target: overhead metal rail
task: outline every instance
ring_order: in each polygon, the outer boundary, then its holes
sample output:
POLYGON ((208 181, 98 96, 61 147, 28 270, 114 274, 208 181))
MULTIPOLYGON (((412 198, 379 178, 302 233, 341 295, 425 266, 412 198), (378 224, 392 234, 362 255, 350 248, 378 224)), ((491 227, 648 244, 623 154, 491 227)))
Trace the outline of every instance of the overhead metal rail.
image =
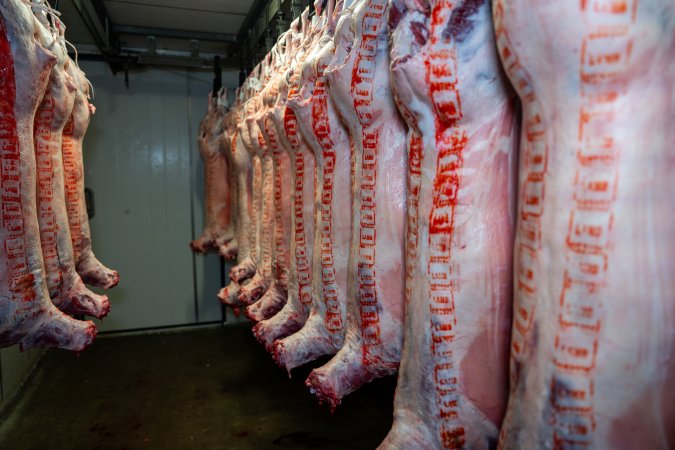
POLYGON ((313 3, 311 0, 255 0, 237 34, 159 28, 136 26, 113 23, 109 15, 103 0, 69 0, 94 41, 98 54, 79 55, 83 59, 102 59, 108 64, 113 74, 124 72, 128 80, 128 71, 153 67, 168 67, 201 70, 213 70, 216 56, 219 60, 219 66, 225 69, 237 68, 241 70, 240 79, 244 77, 268 52, 280 34, 287 30, 292 20, 300 15, 302 10, 313 3), (188 40, 185 51, 166 51, 157 48, 158 39, 188 40), (145 36, 145 47, 123 45, 120 36, 145 36), (223 49, 217 54, 201 51, 199 43, 224 44, 223 49))
POLYGON ((242 71, 248 73, 269 51, 280 34, 288 29, 293 19, 298 18, 305 7, 312 7, 314 1, 308 0, 256 0, 243 23, 237 38, 240 44, 242 61, 242 71))
POLYGON ((226 43, 238 43, 238 38, 236 34, 216 33, 198 31, 190 31, 170 29, 113 24, 110 28, 114 34, 136 35, 162 37, 193 40, 226 43))
MULTIPOLYGON (((222 67, 232 69, 241 69, 241 57, 239 53, 239 45, 238 35, 227 33, 213 33, 201 31, 189 31, 148 27, 131 26, 113 23, 109 15, 103 0, 70 0, 71 4, 92 38, 97 50, 94 54, 80 54, 81 59, 103 60, 107 63, 113 73, 124 72, 127 80, 129 71, 153 67, 180 68, 199 70, 212 70, 214 65, 214 57, 218 56, 222 67), (176 51, 158 50, 157 45, 157 38, 188 41, 188 51, 176 51), (146 46, 123 46, 119 36, 145 36, 146 46), (225 44, 219 53, 200 50, 200 42, 209 43, 225 44)), ((55 3, 57 10, 59 5, 55 3)))

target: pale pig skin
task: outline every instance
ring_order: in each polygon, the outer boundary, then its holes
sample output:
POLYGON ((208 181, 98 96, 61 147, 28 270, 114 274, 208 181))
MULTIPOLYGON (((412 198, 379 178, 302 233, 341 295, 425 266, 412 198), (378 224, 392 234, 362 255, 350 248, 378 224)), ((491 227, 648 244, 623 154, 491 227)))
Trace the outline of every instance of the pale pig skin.
POLYGON ((237 125, 241 112, 241 105, 235 104, 227 113, 224 118, 224 132, 222 136, 221 152, 227 160, 229 170, 230 196, 231 201, 230 205, 234 238, 226 244, 219 247, 219 253, 227 259, 235 258, 238 264, 250 256, 250 220, 251 192, 250 157, 243 146, 237 125))
POLYGON ((243 306, 247 306, 258 300, 268 288, 272 275, 272 239, 274 223, 273 208, 273 160, 257 125, 256 117, 261 105, 260 91, 264 87, 265 75, 269 61, 269 56, 254 69, 249 85, 248 99, 245 104, 243 117, 238 128, 242 134, 244 145, 251 155, 253 167, 253 197, 254 235, 251 255, 253 266, 246 262, 232 269, 236 276, 232 278, 240 284, 237 295, 236 303, 243 306), (243 273, 247 283, 241 283, 238 274, 241 265, 245 270, 254 269, 253 274, 243 273))
MULTIPOLYGON (((227 167, 227 178, 230 202, 229 201, 230 227, 233 238, 226 243, 218 247, 218 253, 226 259, 237 259, 239 248, 239 242, 238 237, 241 232, 241 228, 238 222, 241 211, 239 204, 243 197, 239 192, 239 184, 238 180, 236 143, 237 135, 237 129, 236 125, 237 117, 237 110, 236 106, 229 108, 223 119, 223 132, 220 137, 221 141, 220 150, 221 155, 225 158, 227 167)), ((224 97, 223 103, 227 105, 227 90, 224 90, 220 97, 224 97)))
POLYGON ((107 315, 110 308, 110 303, 105 295, 97 295, 86 288, 76 269, 65 199, 63 162, 61 150, 63 129, 72 112, 77 88, 72 78, 66 72, 66 67, 73 63, 68 57, 65 48, 56 35, 51 32, 45 15, 36 7, 37 27, 42 45, 56 57, 56 63, 52 69, 46 91, 36 113, 34 137, 35 137, 36 165, 38 175, 37 194, 38 221, 48 289, 53 303, 60 309, 69 314, 80 314, 101 318, 107 315))
POLYGON ((243 305, 239 299, 239 293, 241 286, 249 281, 255 274, 260 252, 260 209, 262 194, 262 174, 260 160, 252 151, 249 132, 244 119, 247 115, 252 113, 252 104, 250 100, 243 104, 237 105, 237 130, 235 144, 238 178, 239 192, 246 196, 238 203, 240 208, 246 208, 237 220, 240 225, 239 238, 240 246, 238 264, 230 270, 229 276, 232 282, 219 291, 218 298, 222 303, 233 308, 236 314, 243 305), (245 247, 241 247, 245 241, 249 244, 245 247))
POLYGON ((262 135, 257 120, 257 115, 261 108, 262 98, 259 92, 251 101, 253 106, 247 111, 247 115, 244 121, 250 137, 250 148, 254 156, 254 161, 256 157, 260 162, 261 173, 260 218, 258 225, 259 240, 257 245, 260 250, 255 274, 248 283, 240 287, 238 295, 238 301, 247 306, 259 300, 269 287, 273 278, 274 210, 274 171, 273 156, 262 135))
POLYGON ((515 217, 515 163, 517 159, 518 123, 516 99, 500 69, 493 36, 489 1, 392 2, 390 13, 393 86, 400 107, 411 128, 409 139, 409 185, 415 185, 416 197, 409 197, 407 239, 408 263, 405 340, 395 400, 394 426, 379 449, 494 448, 506 405, 512 293, 512 242, 515 217))
POLYGON ((334 408, 344 396, 373 379, 395 373, 399 365, 403 330, 404 276, 404 232, 406 197, 405 155, 406 129, 394 103, 390 83, 388 45, 387 2, 383 0, 362 0, 354 3, 336 31, 334 57, 325 72, 334 104, 349 132, 354 145, 352 190, 353 198, 351 245, 348 266, 347 328, 344 345, 328 364, 311 372, 306 382, 311 391, 334 408))
POLYGON ((317 56, 322 47, 321 42, 331 33, 327 20, 333 5, 329 4, 327 9, 314 18, 314 22, 306 27, 306 34, 302 53, 298 58, 291 80, 292 87, 287 98, 287 114, 293 116, 299 149, 305 162, 305 172, 308 168, 315 178, 304 182, 304 227, 312 231, 312 241, 304 240, 306 251, 304 282, 298 295, 301 299, 305 308, 309 308, 307 319, 300 330, 275 344, 274 357, 277 363, 288 371, 315 359, 324 354, 334 354, 339 348, 330 343, 330 336, 325 333, 324 322, 325 317, 319 314, 318 303, 322 301, 322 272, 320 264, 322 250, 316 241, 321 238, 321 224, 317 225, 317 216, 321 209, 321 195, 323 183, 323 158, 317 151, 316 138, 313 133, 312 104, 307 100, 313 93, 316 76, 313 66, 317 56))
POLYGON ((317 178, 314 200, 315 209, 313 218, 315 231, 313 246, 311 304, 310 314, 306 324, 300 331, 277 346, 277 358, 288 370, 324 355, 337 353, 343 344, 346 327, 347 277, 348 260, 351 234, 351 195, 344 195, 351 191, 349 135, 336 111, 327 89, 327 80, 323 71, 334 55, 333 34, 343 6, 342 1, 335 5, 330 1, 324 13, 328 22, 312 43, 312 51, 302 63, 299 95, 289 100, 298 118, 298 125, 316 160, 317 178))
POLYGON ((67 210, 77 272, 85 283, 106 289, 112 288, 119 283, 119 276, 117 271, 107 268, 96 257, 93 252, 88 218, 86 208, 84 189, 83 146, 83 140, 92 115, 96 109, 89 102, 89 85, 83 72, 74 64, 69 64, 68 72, 77 87, 72 114, 64 129, 62 137, 62 152, 67 210))
POLYGON ((275 106, 279 93, 279 80, 285 72, 284 67, 291 50, 289 45, 290 35, 286 34, 286 40, 281 41, 273 48, 272 53, 275 58, 271 63, 272 67, 272 74, 261 94, 262 106, 258 114, 257 123, 267 147, 272 154, 274 172, 273 176, 274 184, 273 190, 274 230, 272 237, 272 280, 269 287, 260 300, 247 308, 246 315, 252 320, 257 322, 272 317, 283 308, 287 301, 290 265, 291 227, 292 206, 291 199, 292 186, 291 179, 291 163, 290 156, 283 144, 273 119, 275 112, 275 106), (284 47, 280 48, 283 42, 284 47))
POLYGON ((675 110, 675 4, 668 0, 589 1, 564 4, 556 1, 507 0, 494 2, 494 22, 501 61, 523 104, 518 225, 515 246, 515 294, 509 407, 500 438, 501 449, 580 448, 607 449, 662 449, 675 447, 675 266, 675 227, 672 220, 675 186, 674 132, 675 110))
POLYGON ((5 173, 11 180, 3 181, 3 206, 11 209, 16 217, 7 217, 0 228, 0 238, 4 244, 2 257, 7 270, 0 271, 0 347, 19 344, 22 349, 34 347, 56 347, 79 351, 90 345, 97 333, 93 322, 75 320, 58 310, 50 301, 40 243, 36 198, 36 166, 33 130, 36 110, 48 84, 51 71, 56 62, 55 56, 43 48, 35 39, 37 23, 32 11, 21 0, 8 0, 0 3, 0 121, 1 159, 4 167, 11 168, 16 175, 5 173), (13 160, 21 163, 11 165, 13 160))
POLYGON ((204 165, 205 217, 204 229, 201 236, 189 244, 194 252, 205 252, 211 249, 223 250, 229 258, 233 256, 226 251, 226 245, 234 239, 234 223, 232 214, 231 195, 231 187, 229 171, 229 161, 223 153, 223 142, 225 107, 218 101, 223 92, 219 92, 216 96, 209 94, 208 103, 208 109, 200 124, 198 142, 199 151, 204 165))
MULTIPOLYGON (((289 251, 290 265, 286 304, 276 315, 257 324, 252 330, 259 342, 265 346, 268 351, 273 352, 275 341, 294 333, 305 324, 309 310, 308 302, 302 299, 308 297, 308 284, 306 278, 308 261, 311 260, 312 248, 309 240, 313 232, 311 219, 314 208, 313 201, 314 168, 311 160, 307 160, 304 153, 298 157, 298 152, 305 152, 310 156, 302 137, 295 127, 295 117, 285 117, 290 111, 285 107, 289 94, 292 75, 306 48, 301 44, 304 36, 298 30, 300 21, 296 20, 292 24, 288 35, 286 61, 277 82, 278 94, 275 102, 270 111, 270 117, 275 127, 280 144, 288 154, 290 166, 289 174, 290 192, 290 246, 289 251), (287 133, 287 123, 290 128, 287 133)), ((306 28, 303 33, 308 34, 306 28)))

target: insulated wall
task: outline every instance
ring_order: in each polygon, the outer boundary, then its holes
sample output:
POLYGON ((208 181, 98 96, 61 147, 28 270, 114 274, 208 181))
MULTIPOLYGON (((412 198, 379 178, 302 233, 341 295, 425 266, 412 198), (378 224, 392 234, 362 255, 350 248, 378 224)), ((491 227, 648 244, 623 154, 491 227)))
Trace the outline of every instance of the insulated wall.
MULTIPOLYGON (((105 63, 83 62, 82 67, 95 88, 94 104, 97 108, 84 141, 85 185, 94 191, 95 215, 90 220, 94 251, 103 263, 119 271, 121 279, 119 286, 108 292, 112 303, 111 313, 101 324, 101 331, 122 330, 202 323, 221 319, 221 308, 215 296, 221 284, 218 256, 192 255, 187 243, 202 232, 204 215, 203 166, 195 143, 200 119, 207 109, 207 96, 212 84, 212 74, 177 70, 153 70, 130 74, 129 87, 125 87, 123 74, 113 77, 105 63)), ((224 72, 224 85, 234 87, 238 82, 238 72, 224 72)))

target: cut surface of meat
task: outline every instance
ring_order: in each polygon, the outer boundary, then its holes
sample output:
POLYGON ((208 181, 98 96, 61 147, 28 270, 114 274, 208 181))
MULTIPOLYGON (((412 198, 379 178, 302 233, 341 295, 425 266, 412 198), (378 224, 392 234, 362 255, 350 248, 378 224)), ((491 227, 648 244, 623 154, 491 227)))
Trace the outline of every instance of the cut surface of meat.
POLYGON ((500 449, 576 448, 610 449, 671 448, 675 445, 675 377, 675 269, 672 256, 675 252, 675 229, 672 218, 675 171, 673 122, 675 118, 675 3, 665 0, 587 1, 564 5, 550 1, 511 0, 494 2, 494 20, 499 53, 506 71, 521 99, 523 111, 518 217, 515 247, 515 293, 509 406, 500 437, 500 449))
POLYGON ((306 382, 311 391, 334 408, 344 396, 373 379, 395 373, 399 364, 403 330, 404 277, 404 231, 406 196, 405 155, 406 129, 394 103, 390 83, 387 16, 387 2, 383 0, 362 0, 352 4, 335 35, 335 55, 326 71, 334 103, 353 140, 353 201, 351 243, 348 270, 349 284, 346 333, 344 345, 328 364, 312 371, 306 382))
POLYGON ((33 135, 36 110, 49 81, 50 72, 56 61, 55 56, 43 48, 35 39, 37 22, 32 12, 21 0, 8 0, 0 3, 0 92, 0 162, 2 166, 2 179, 0 185, 3 216, 0 228, 0 238, 3 242, 0 263, 4 266, 0 273, 0 347, 18 344, 23 349, 34 347, 57 347, 78 351, 87 347, 97 334, 93 322, 75 320, 58 310, 50 301, 40 242, 36 198, 36 165, 33 135))
POLYGON ((392 76, 397 102, 410 127, 408 139, 408 220, 406 232, 406 313, 404 346, 395 400, 394 425, 379 449, 494 448, 506 406, 512 294, 512 246, 515 204, 515 169, 518 135, 517 100, 501 70, 492 31, 490 2, 486 0, 453 2, 440 0, 414 3, 394 0, 390 8, 392 76))

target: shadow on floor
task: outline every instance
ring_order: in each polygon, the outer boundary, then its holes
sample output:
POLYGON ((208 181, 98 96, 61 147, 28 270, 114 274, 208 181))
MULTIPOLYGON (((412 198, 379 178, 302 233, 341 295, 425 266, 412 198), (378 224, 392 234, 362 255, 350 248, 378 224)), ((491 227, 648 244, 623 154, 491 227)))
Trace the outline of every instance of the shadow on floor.
POLYGON ((13 450, 38 449, 221 449, 234 450, 289 449, 375 449, 391 427, 395 377, 374 381, 350 395, 332 416, 326 407, 318 405, 303 384, 312 367, 305 367, 293 372, 293 378, 289 380, 286 373, 275 366, 268 354, 255 341, 248 325, 153 335, 102 338, 80 356, 62 351, 50 351, 11 412, 0 420, 0 448, 13 450))

